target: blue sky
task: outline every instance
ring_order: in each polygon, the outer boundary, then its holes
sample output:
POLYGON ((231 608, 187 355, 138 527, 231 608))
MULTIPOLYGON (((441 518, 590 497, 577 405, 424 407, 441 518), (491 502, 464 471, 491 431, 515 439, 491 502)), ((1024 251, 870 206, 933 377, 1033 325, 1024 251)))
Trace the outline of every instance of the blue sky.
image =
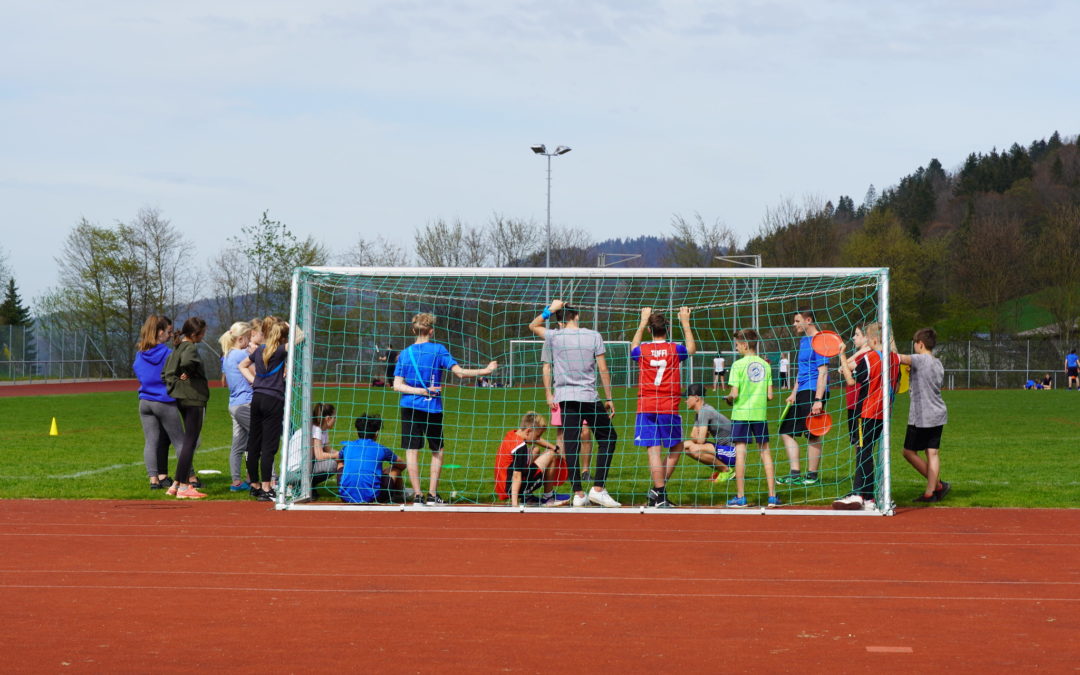
POLYGON ((80 217, 102 224, 131 219, 144 206, 155 207, 186 233, 204 261, 263 211, 338 250, 379 234, 407 245, 415 228, 440 217, 481 225, 493 212, 544 222, 546 164, 527 149, 533 143, 571 146, 574 152, 553 161, 553 222, 587 229, 596 239, 668 232, 672 213, 720 219, 746 238, 755 232, 767 208, 788 197, 852 195, 858 204, 870 183, 882 189, 935 156, 953 169, 972 151, 1080 131, 1079 4, 1061 1, 754 2, 505 0, 346 1, 240 0, 174 3, 107 0, 91 3, 39 0, 0 7, 0 178, 3 236, 0 242, 25 298, 32 299, 57 282, 53 256, 80 217))

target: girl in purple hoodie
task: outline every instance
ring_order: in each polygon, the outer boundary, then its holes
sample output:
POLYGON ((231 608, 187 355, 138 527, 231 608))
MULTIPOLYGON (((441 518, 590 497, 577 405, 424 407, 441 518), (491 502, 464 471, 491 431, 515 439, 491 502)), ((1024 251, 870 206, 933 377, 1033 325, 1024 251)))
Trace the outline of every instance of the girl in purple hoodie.
POLYGON ((142 326, 133 369, 140 383, 138 394, 140 418, 144 432, 144 461, 152 490, 165 489, 174 483, 168 475, 168 452, 170 443, 179 449, 183 441, 183 429, 181 417, 175 400, 167 394, 166 386, 162 379, 162 369, 171 352, 167 344, 173 335, 172 320, 164 316, 150 315, 142 326))

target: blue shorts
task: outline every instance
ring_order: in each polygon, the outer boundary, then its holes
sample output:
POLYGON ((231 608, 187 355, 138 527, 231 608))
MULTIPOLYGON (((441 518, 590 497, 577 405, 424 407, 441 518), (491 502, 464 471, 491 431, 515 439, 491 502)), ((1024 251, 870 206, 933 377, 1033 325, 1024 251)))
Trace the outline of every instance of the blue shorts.
POLYGON ((717 459, 727 466, 733 466, 735 463, 736 454, 733 446, 729 445, 718 445, 716 448, 715 455, 717 459))
POLYGON ((733 421, 732 434, 732 443, 756 443, 759 445, 769 442, 769 436, 768 423, 764 421, 733 421))
POLYGON ((677 414, 638 413, 636 418, 634 446, 643 447, 660 447, 671 448, 682 442, 682 423, 681 416, 677 414))

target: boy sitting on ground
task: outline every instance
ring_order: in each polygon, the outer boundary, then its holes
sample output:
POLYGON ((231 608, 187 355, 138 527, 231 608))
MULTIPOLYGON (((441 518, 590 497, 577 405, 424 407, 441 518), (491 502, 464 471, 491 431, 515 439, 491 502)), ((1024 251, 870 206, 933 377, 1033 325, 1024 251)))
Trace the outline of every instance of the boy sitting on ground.
POLYGON ((542 506, 550 507, 566 505, 567 501, 555 494, 554 489, 557 484, 560 460, 555 451, 555 446, 541 438, 547 427, 547 420, 538 413, 530 411, 522 417, 519 428, 507 432, 499 448, 496 463, 496 491, 502 500, 509 498, 513 507, 517 507, 542 486, 545 490, 540 501, 542 506))
POLYGON ((341 500, 350 503, 404 503, 402 473, 407 465, 390 450, 376 441, 382 424, 381 418, 376 415, 363 415, 354 421, 359 439, 343 442, 340 453, 344 465, 339 481, 341 500), (384 464, 389 464, 389 474, 384 474, 384 464))

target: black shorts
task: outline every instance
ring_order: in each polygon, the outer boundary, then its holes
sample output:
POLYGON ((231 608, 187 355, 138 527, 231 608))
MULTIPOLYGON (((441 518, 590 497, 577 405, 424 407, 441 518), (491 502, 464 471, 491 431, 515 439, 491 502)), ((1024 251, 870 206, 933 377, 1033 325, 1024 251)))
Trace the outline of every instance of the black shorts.
POLYGON ((1068 377, 1078 377, 1078 371, 1080 371, 1080 368, 1076 367, 1069 367, 1067 370, 1068 377))
POLYGON ((904 449, 918 452, 927 450, 929 448, 940 449, 941 438, 943 430, 943 426, 939 426, 926 428, 912 425, 908 425, 904 443, 904 449))
MULTIPOLYGON (((543 471, 534 463, 529 466, 528 472, 523 472, 522 481, 519 492, 519 498, 532 493, 543 487, 543 471)), ((505 487, 507 496, 510 497, 512 494, 513 471, 508 469, 505 487)))
POLYGON ((431 451, 438 451, 442 449, 444 444, 443 434, 442 413, 431 413, 403 406, 401 410, 401 448, 407 450, 419 450, 424 448, 425 440, 431 451))
POLYGON ((854 446, 865 448, 871 447, 879 441, 882 435, 883 429, 883 421, 878 419, 858 418, 855 433, 854 446))
MULTIPOLYGON (((816 392, 811 389, 797 392, 795 401, 782 421, 779 428, 779 434, 796 437, 805 435, 809 436, 806 426, 806 420, 811 414, 816 392)), ((823 402, 823 411, 828 398, 828 392, 826 392, 823 402)))

